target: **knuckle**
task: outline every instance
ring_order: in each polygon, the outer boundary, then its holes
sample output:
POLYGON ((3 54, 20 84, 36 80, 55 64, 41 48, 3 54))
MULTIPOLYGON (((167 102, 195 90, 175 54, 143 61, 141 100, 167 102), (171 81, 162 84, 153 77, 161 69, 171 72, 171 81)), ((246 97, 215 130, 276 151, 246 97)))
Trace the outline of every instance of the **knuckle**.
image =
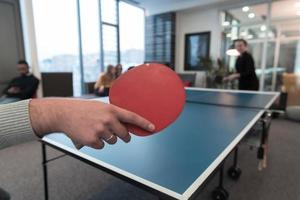
POLYGON ((114 114, 115 112, 114 106, 109 104, 106 106, 106 111, 110 114, 114 114))
POLYGON ((86 139, 86 144, 89 146, 95 146, 96 143, 97 145, 97 142, 94 137, 90 137, 86 139))
POLYGON ((95 127, 96 133, 94 134, 99 133, 103 132, 105 130, 103 125, 101 124, 96 124, 95 127))
POLYGON ((108 116, 103 117, 102 121, 104 125, 108 125, 112 123, 113 119, 114 118, 110 115, 106 115, 108 116))

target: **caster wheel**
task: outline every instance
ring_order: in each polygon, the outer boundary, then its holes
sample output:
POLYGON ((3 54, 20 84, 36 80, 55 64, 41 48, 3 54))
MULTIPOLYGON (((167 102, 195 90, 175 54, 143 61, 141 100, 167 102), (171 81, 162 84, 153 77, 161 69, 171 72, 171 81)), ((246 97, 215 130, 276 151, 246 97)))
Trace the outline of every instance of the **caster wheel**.
POLYGON ((217 188, 212 192, 212 196, 213 200, 227 200, 229 197, 229 193, 223 188, 217 188))
POLYGON ((241 174, 241 169, 239 168, 234 167, 230 167, 228 170, 228 172, 227 172, 229 177, 234 180, 238 180, 241 174))

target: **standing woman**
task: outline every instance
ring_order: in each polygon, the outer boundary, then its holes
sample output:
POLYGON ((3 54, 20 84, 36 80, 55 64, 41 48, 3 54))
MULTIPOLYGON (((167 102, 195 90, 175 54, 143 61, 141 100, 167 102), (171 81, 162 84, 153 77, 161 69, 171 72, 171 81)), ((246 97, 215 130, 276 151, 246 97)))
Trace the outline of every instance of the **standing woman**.
POLYGON ((259 90, 259 82, 257 76, 255 72, 255 64, 252 55, 247 51, 248 49, 248 43, 243 39, 238 39, 234 41, 235 48, 240 54, 236 61, 235 67, 236 71, 236 73, 232 74, 222 80, 227 81, 239 80, 239 90, 259 90))
POLYGON ((94 86, 95 94, 102 97, 104 96, 108 96, 109 94, 109 90, 113 83, 113 82, 116 78, 116 70, 114 66, 112 65, 108 65, 106 73, 100 76, 94 86))

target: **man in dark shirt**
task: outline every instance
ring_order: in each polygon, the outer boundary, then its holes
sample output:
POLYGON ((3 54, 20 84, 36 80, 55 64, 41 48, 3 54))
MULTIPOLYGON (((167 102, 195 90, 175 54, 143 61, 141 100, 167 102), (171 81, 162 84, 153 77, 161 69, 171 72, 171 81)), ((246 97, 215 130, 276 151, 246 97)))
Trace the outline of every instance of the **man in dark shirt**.
POLYGON ((224 81, 232 81, 238 79, 239 81, 239 90, 258 90, 259 88, 259 82, 255 72, 255 66, 253 58, 251 54, 247 52, 247 49, 248 45, 246 41, 242 39, 238 39, 234 41, 234 44, 236 49, 240 54, 237 59, 236 62, 235 66, 236 70, 236 73, 224 78, 224 81))
POLYGON ((38 87, 39 81, 36 77, 29 72, 29 66, 27 62, 23 60, 20 60, 17 65, 17 69, 20 74, 21 75, 15 78, 9 83, 8 87, 4 88, 3 95, 4 96, 0 97, 0 104, 9 103, 21 100, 32 98, 35 94, 38 87))

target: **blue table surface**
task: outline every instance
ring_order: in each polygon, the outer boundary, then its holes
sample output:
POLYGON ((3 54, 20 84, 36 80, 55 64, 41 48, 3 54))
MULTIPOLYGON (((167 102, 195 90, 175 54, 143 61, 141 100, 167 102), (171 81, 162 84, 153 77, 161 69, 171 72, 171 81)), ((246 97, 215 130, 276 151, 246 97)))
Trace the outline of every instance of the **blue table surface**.
MULTIPOLYGON (((83 153, 145 179, 178 193, 183 194, 188 188, 209 166, 220 154, 240 133, 260 111, 259 109, 247 109, 239 107, 232 107, 214 106, 205 104, 189 103, 187 102, 182 113, 174 123, 159 133, 146 137, 138 137, 133 135, 130 143, 126 144, 119 140, 115 145, 107 145, 103 150, 95 150, 91 148, 85 147, 80 150, 83 153)), ((207 100, 211 102, 219 102, 221 97, 227 96, 228 103, 248 104, 250 105, 255 104, 264 107, 275 95, 259 95, 244 93, 226 93, 202 91, 187 91, 187 100, 191 98, 199 100, 207 100)), ((54 141, 72 148, 74 148, 72 143, 64 134, 52 134, 45 137, 54 141)))

